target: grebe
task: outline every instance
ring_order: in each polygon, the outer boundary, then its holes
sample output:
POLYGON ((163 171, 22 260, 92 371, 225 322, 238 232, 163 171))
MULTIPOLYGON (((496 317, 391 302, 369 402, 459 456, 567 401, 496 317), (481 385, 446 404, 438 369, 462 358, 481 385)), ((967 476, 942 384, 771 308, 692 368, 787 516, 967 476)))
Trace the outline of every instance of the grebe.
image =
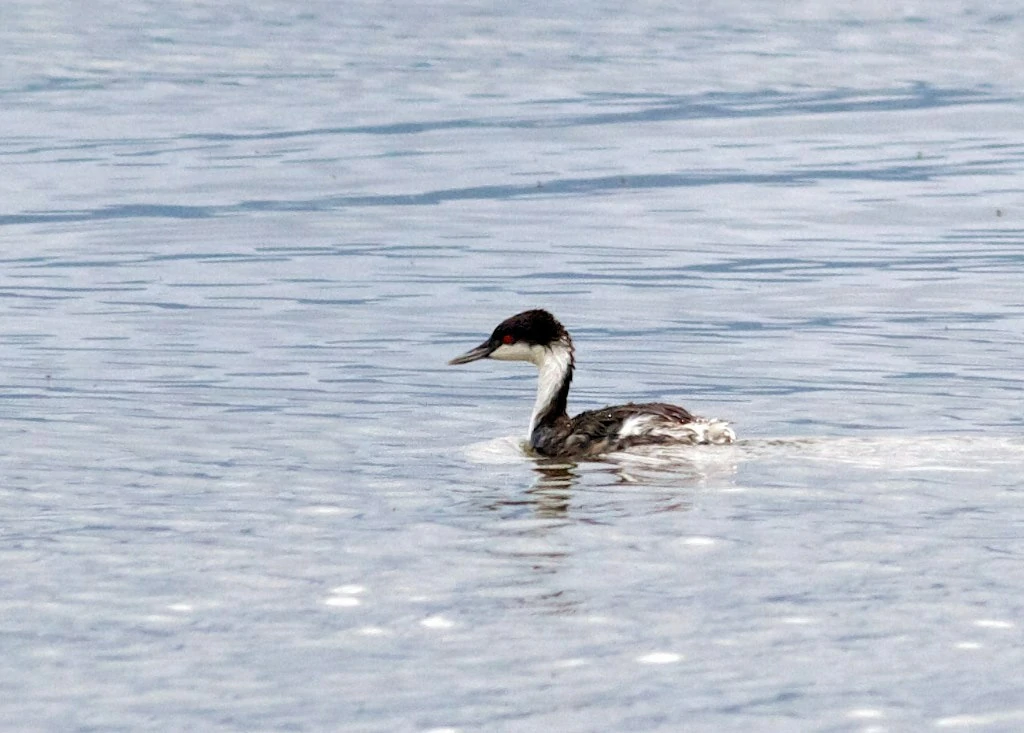
POLYGON ((545 310, 537 309, 522 312, 505 320, 496 327, 489 339, 477 347, 449 361, 449 365, 459 365, 486 358, 530 362, 539 368, 538 390, 529 428, 529 446, 542 456, 569 457, 595 456, 639 445, 664 444, 725 444, 735 441, 735 435, 727 422, 694 416, 682 407, 663 403, 627 404, 584 412, 571 419, 566 412, 567 398, 575 366, 573 343, 567 331, 555 317, 545 310))

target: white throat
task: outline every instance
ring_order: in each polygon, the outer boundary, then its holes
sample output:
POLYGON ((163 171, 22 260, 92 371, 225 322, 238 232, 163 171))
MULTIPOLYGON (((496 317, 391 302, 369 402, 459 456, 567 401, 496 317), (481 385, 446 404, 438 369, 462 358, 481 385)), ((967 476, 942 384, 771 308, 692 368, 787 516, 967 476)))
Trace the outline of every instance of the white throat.
POLYGON ((573 351, 571 341, 564 339, 547 346, 531 345, 521 342, 509 345, 501 345, 490 354, 490 358, 507 361, 527 361, 537 365, 539 372, 537 395, 531 418, 527 439, 531 437, 541 417, 555 399, 572 369, 573 363, 573 351))
POLYGON ((555 399, 564 382, 572 368, 572 348, 560 342, 548 347, 532 346, 535 356, 532 360, 537 366, 539 371, 538 382, 538 389, 529 427, 528 438, 532 435, 541 416, 555 399))

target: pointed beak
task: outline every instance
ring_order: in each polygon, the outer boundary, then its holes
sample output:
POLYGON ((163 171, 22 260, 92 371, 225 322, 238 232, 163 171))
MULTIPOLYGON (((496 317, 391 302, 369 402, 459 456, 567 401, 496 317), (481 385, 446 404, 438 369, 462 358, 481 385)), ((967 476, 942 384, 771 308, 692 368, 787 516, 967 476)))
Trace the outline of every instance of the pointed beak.
POLYGON ((486 358, 496 349, 487 341, 465 353, 452 359, 447 363, 450 365, 457 365, 464 364, 486 358))

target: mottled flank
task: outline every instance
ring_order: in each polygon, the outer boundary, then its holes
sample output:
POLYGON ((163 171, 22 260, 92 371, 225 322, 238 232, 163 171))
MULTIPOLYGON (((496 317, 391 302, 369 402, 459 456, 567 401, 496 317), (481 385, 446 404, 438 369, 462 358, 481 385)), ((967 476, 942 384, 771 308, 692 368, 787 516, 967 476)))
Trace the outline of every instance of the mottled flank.
POLYGON ((594 456, 642 445, 668 445, 726 444, 735 441, 735 434, 726 422, 694 416, 682 407, 664 403, 627 404, 582 412, 571 419, 564 415, 552 425, 538 425, 530 437, 531 446, 536 452, 548 456, 594 456))

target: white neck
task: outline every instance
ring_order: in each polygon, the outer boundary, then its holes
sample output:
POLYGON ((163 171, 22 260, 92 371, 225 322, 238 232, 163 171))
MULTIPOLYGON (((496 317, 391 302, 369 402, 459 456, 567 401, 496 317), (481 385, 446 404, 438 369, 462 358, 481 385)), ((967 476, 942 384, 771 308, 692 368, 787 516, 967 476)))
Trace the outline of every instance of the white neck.
POLYGON ((556 398, 566 379, 571 373, 573 366, 573 354, 571 345, 563 342, 559 342, 547 347, 535 346, 531 347, 531 360, 539 369, 538 389, 529 427, 528 438, 532 435, 541 416, 556 398))
POLYGON ((537 365, 539 372, 538 389, 527 438, 531 437, 541 417, 557 398, 566 380, 571 378, 574 363, 572 342, 566 333, 562 339, 547 346, 526 343, 521 341, 511 344, 502 344, 490 353, 489 358, 506 361, 527 361, 537 365))

